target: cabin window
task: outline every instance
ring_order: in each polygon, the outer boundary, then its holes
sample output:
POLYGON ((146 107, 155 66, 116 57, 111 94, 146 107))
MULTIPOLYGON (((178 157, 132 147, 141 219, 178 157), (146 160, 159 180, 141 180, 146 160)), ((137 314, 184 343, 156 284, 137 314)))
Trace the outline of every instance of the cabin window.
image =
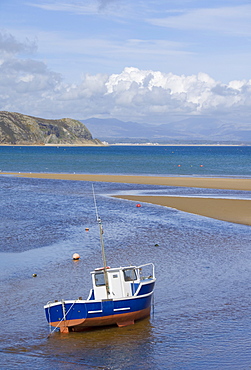
POLYGON ((104 286, 105 284, 104 273, 102 272, 100 273, 96 273, 95 276, 95 282, 96 286, 104 286))
POLYGON ((125 281, 132 281, 137 280, 137 277, 134 269, 125 269, 124 271, 123 269, 124 277, 125 281))
POLYGON ((118 278, 118 276, 119 275, 115 274, 114 273, 113 278, 118 278))

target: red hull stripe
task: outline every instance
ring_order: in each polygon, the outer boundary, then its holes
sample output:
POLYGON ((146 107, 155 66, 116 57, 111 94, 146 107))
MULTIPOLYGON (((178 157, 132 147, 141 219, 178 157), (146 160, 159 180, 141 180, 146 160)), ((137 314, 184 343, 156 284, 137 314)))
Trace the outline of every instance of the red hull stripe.
POLYGON ((150 307, 139 311, 128 313, 119 314, 101 317, 89 318, 78 319, 62 321, 51 322, 50 324, 51 326, 60 328, 61 330, 64 328, 74 327, 79 328, 86 327, 101 326, 117 324, 119 326, 123 326, 134 323, 134 321, 144 318, 150 315, 150 307))

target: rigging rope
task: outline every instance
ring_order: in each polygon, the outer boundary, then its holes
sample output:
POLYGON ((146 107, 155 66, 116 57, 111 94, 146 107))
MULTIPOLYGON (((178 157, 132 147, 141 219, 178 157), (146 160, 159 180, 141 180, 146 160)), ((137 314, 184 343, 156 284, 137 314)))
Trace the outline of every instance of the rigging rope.
MULTIPOLYGON (((63 317, 59 322, 55 328, 54 327, 53 331, 51 331, 50 318, 50 305, 49 308, 49 320, 50 332, 48 336, 46 337, 48 338, 52 335, 59 326, 60 325, 62 321, 69 321, 65 319, 67 318, 66 317, 76 302, 78 300, 76 299, 72 304, 66 313, 64 315, 64 311, 63 313, 63 317)), ((62 301, 62 306, 64 303, 64 301, 62 301)))

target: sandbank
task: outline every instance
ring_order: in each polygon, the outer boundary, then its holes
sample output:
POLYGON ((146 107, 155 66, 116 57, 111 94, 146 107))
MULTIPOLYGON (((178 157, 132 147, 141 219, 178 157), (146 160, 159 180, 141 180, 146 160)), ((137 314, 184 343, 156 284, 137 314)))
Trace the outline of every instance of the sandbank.
POLYGON ((115 197, 134 201, 139 202, 145 202, 149 203, 177 209, 186 212, 204 216, 217 219, 219 220, 248 225, 251 225, 251 200, 231 199, 208 198, 196 197, 186 197, 164 196, 143 196, 121 195, 115 197))
MULTIPOLYGON (((140 176, 118 175, 75 174, 26 173, 1 172, 1 174, 32 178, 70 180, 80 181, 103 182, 128 183, 135 184, 156 185, 182 187, 191 187, 221 189, 240 190, 251 191, 251 179, 223 178, 177 177, 140 176)), ((143 196, 121 195, 115 197, 139 202, 145 202, 173 208, 183 211, 230 222, 251 225, 251 200, 231 199, 226 199, 195 197, 157 196, 143 196)))
POLYGON ((190 177, 175 177, 153 176, 122 175, 76 174, 45 173, 33 173, 1 172, 0 174, 7 175, 11 175, 23 177, 38 178, 50 179, 73 180, 78 181, 105 182, 126 183, 135 184, 158 185, 166 186, 185 187, 210 188, 217 189, 242 190, 251 191, 251 179, 233 178, 190 177))

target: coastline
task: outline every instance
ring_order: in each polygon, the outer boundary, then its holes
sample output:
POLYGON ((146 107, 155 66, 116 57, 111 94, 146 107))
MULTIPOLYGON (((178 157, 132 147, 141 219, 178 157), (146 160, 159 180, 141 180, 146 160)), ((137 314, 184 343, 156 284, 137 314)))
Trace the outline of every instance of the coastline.
POLYGON ((100 144, 89 143, 85 144, 84 143, 80 144, 51 144, 47 143, 45 144, 0 144, 0 147, 100 147, 109 146, 107 145, 102 143, 100 144))
POLYGON ((194 147, 236 147, 251 146, 251 144, 249 143, 239 143, 237 144, 233 143, 227 144, 228 143, 223 143, 217 144, 219 143, 210 143, 200 144, 194 143, 190 144, 188 143, 156 143, 152 142, 146 143, 121 143, 117 142, 119 143, 113 143, 109 144, 108 142, 108 146, 161 146, 168 146, 173 147, 177 146, 177 147, 181 146, 194 147))
MULTIPOLYGON (((78 174, 36 173, 0 172, 1 175, 9 175, 21 177, 46 179, 79 181, 102 182, 108 182, 136 184, 155 185, 181 187, 191 187, 236 190, 251 191, 251 179, 231 178, 210 178, 188 177, 167 177, 149 176, 115 175, 78 174)), ((227 199, 215 198, 164 196, 143 196, 121 195, 113 197, 139 202, 144 202, 177 209, 186 212, 196 214, 221 220, 240 224, 251 225, 251 200, 245 199, 227 199)))
MULTIPOLYGON (((64 147, 75 147, 92 146, 97 147, 102 146, 100 147, 121 146, 147 146, 147 147, 151 146, 178 147, 182 146, 187 147, 244 147, 242 146, 247 147, 251 146, 250 142, 244 143, 246 142, 238 143, 207 143, 203 144, 191 143, 193 144, 187 143, 156 143, 152 142, 146 143, 109 143, 105 141, 101 141, 101 144, 51 144, 47 143, 39 144, 13 144, 9 143, 5 144, 0 144, 0 148, 2 145, 3 147, 7 146, 12 147, 64 147)), ((95 137, 94 140, 96 139, 95 137)))

